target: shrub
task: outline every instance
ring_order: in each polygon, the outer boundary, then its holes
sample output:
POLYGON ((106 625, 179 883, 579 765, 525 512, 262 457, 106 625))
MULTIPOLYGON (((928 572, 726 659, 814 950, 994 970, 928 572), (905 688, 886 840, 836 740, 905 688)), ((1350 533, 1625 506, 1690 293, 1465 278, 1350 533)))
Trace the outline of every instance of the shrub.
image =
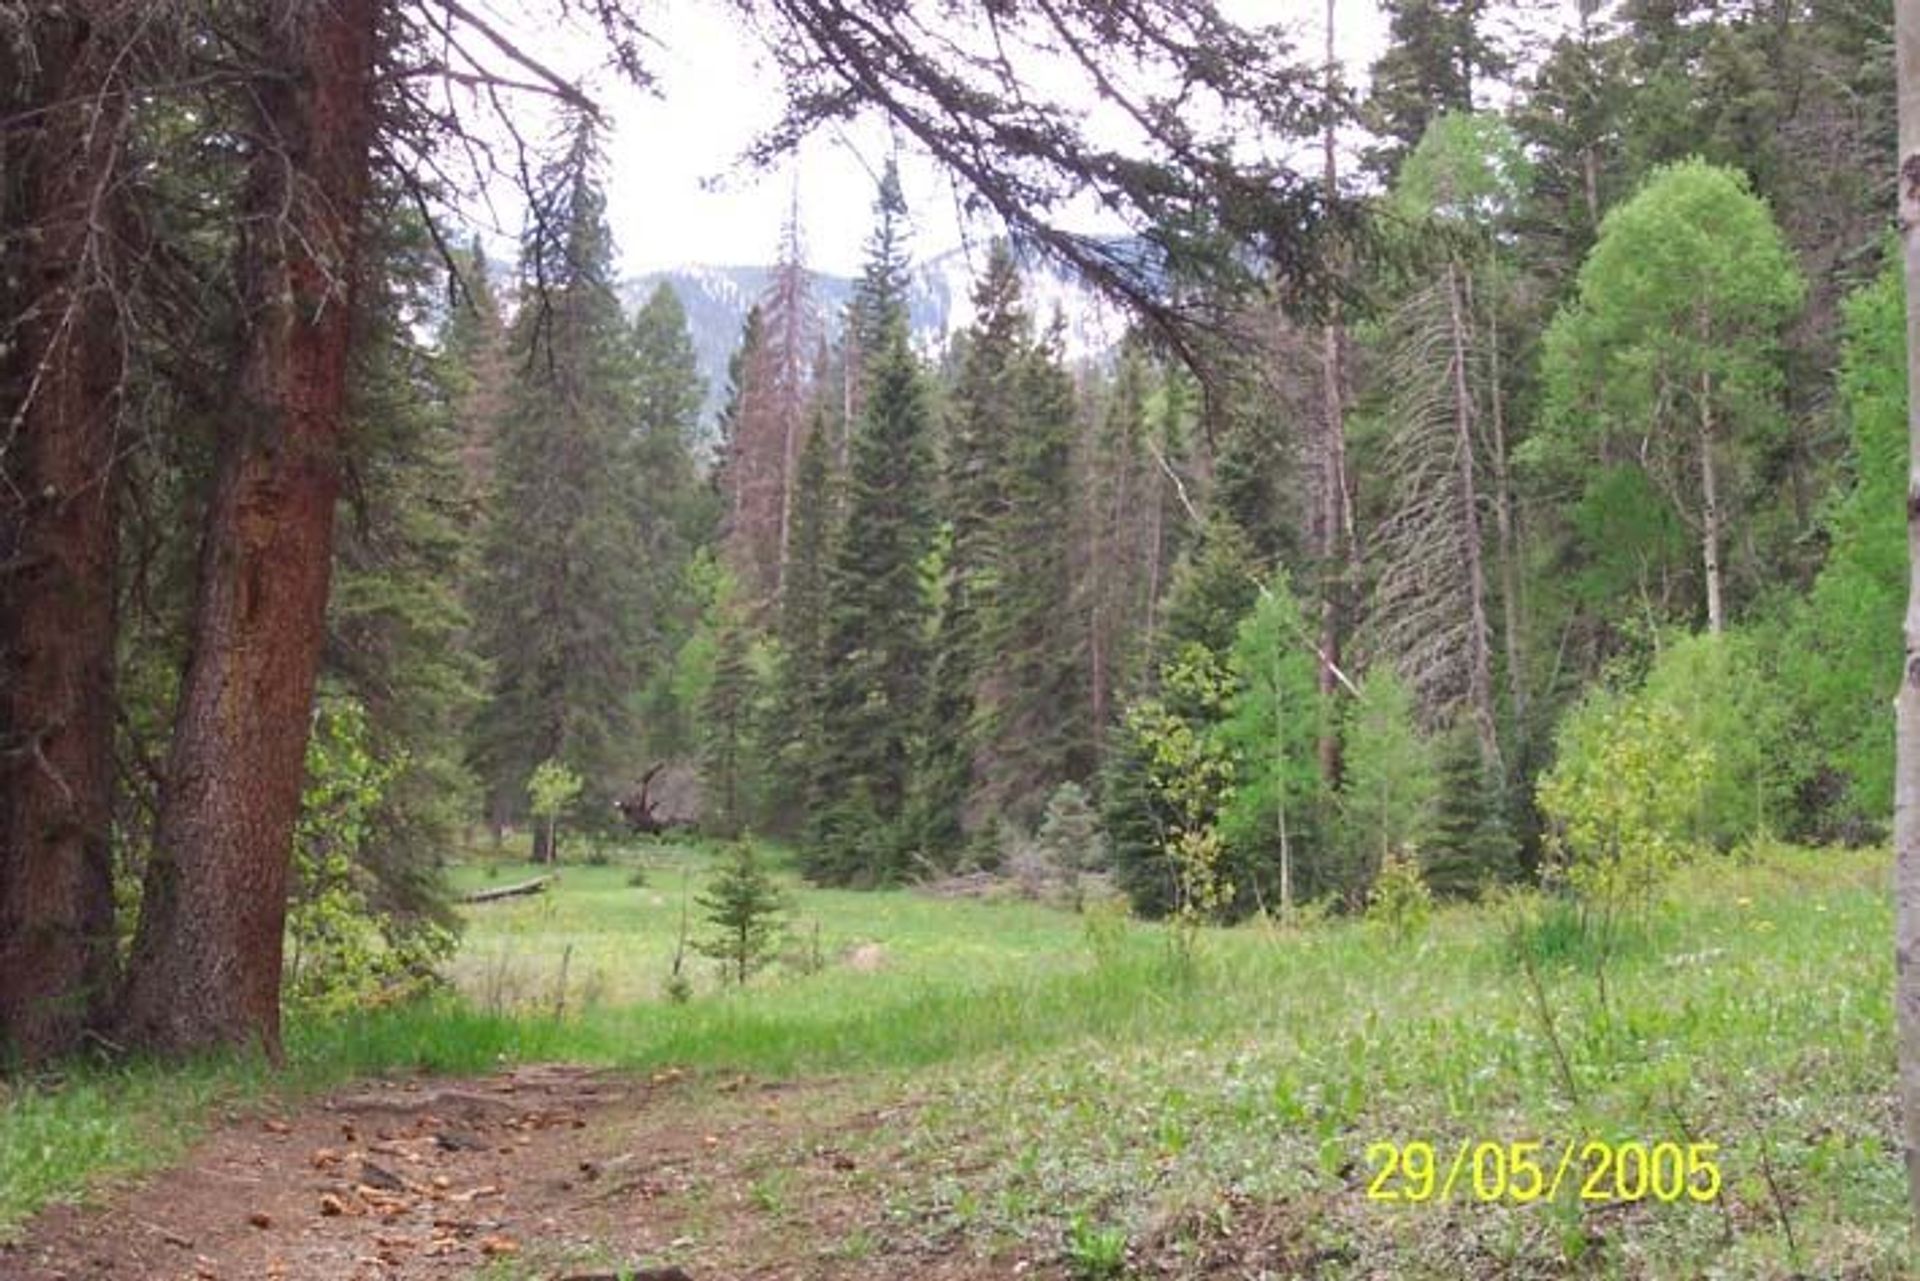
POLYGON ((1419 860, 1410 853, 1389 855, 1385 860, 1370 892, 1367 911, 1368 919, 1382 925, 1398 943, 1407 943, 1424 931, 1431 915, 1432 894, 1421 872, 1419 860))
POLYGON ((1106 867, 1108 859, 1107 841, 1099 816, 1085 790, 1076 783, 1069 781, 1060 785, 1050 796, 1035 838, 1039 853, 1053 867, 1068 873, 1099 871, 1106 867))
POLYGON ((1538 800, 1553 827, 1549 837, 1552 867, 1589 906, 1609 916, 1646 914, 1669 872, 1696 847, 1694 836, 1706 783, 1713 764, 1713 749, 1697 740, 1677 711, 1650 699, 1620 696, 1602 691, 1590 696, 1562 723, 1555 766, 1539 783, 1538 800))
POLYGON ((436 968, 452 954, 457 941, 452 931, 427 919, 384 915, 373 910, 368 894, 370 878, 358 860, 388 786, 404 765, 404 759, 380 760, 372 753, 365 711, 354 699, 324 697, 307 748, 307 781, 295 835, 292 890, 288 909, 285 990, 289 1004, 330 1014, 405 998, 437 982, 436 968))

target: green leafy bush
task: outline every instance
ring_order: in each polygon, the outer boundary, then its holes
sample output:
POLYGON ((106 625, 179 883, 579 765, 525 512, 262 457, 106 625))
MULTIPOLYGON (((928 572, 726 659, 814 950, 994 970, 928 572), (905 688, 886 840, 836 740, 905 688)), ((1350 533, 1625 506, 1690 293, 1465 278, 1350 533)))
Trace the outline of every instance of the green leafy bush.
POLYGON ((1396 941, 1403 944, 1411 941, 1424 932, 1431 916, 1432 894, 1423 876, 1418 859, 1410 854, 1393 853, 1387 856, 1373 884, 1369 897, 1367 913, 1369 919, 1384 927, 1396 941))
POLYGON ((430 920, 376 912, 370 900, 373 880, 356 858, 372 834, 376 812, 390 783, 405 766, 404 758, 382 761, 372 753, 365 709, 349 697, 323 697, 307 749, 307 783, 296 831, 287 929, 285 994, 288 1004, 330 1014, 401 999, 434 984, 437 967, 451 955, 457 941, 452 931, 430 920))
POLYGON ((1611 917, 1645 915, 1671 870, 1698 847, 1695 834, 1714 759, 1712 747, 1700 741, 1681 714, 1656 699, 1618 695, 1603 691, 1592 695, 1567 717, 1558 736, 1558 759, 1538 787, 1539 805, 1550 821, 1551 868, 1587 903, 1611 917))

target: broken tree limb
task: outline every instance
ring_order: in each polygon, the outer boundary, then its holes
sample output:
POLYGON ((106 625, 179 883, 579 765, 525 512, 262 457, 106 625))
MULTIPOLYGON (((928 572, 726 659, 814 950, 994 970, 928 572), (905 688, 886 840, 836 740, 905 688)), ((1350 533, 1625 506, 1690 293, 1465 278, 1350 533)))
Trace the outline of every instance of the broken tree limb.
POLYGON ((507 898, 543 893, 555 877, 548 875, 506 886, 472 892, 463 896, 460 901, 466 904, 484 903, 507 898))

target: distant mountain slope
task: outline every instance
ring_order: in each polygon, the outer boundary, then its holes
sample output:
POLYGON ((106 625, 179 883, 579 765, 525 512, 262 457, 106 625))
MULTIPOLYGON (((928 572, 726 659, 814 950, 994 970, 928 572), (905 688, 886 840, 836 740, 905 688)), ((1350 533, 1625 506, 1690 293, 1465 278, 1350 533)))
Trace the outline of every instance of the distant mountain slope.
MULTIPOLYGON (((684 308, 707 388, 702 424, 711 433, 725 396, 728 361, 737 343, 749 308, 766 291, 772 269, 769 265, 688 265, 631 276, 619 288, 628 311, 636 310, 660 283, 672 285, 684 308)), ((972 283, 985 254, 956 249, 935 257, 916 269, 909 304, 914 343, 930 357, 940 352, 952 335, 972 322, 972 283)), ((1029 303, 1041 326, 1047 325, 1057 308, 1064 321, 1066 353, 1072 359, 1099 358, 1119 342, 1126 328, 1123 314, 1075 280, 1043 266, 1025 272, 1029 303)), ((830 331, 836 333, 855 286, 852 278, 814 273, 813 299, 830 331)))

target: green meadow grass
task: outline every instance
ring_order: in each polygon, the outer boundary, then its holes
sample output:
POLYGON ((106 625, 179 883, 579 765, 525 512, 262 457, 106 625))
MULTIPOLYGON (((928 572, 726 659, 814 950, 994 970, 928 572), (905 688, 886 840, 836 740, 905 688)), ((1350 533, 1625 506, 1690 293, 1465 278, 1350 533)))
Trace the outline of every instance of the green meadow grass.
MULTIPOLYGON (((1546 920, 1518 933, 1491 908, 1443 909, 1419 937, 1402 942, 1363 922, 1208 932, 1192 965, 1176 963, 1161 929, 1015 902, 950 901, 907 891, 854 894, 791 887, 796 940, 782 961, 743 992, 722 990, 708 961, 689 956, 699 994, 684 1006, 657 999, 675 948, 683 894, 698 894, 708 862, 697 850, 662 846, 598 867, 567 866, 550 894, 471 907, 453 994, 416 1006, 323 1025, 291 1024, 286 1078, 242 1064, 79 1071, 59 1089, 18 1089, 0 1116, 0 1224, 15 1224, 35 1206, 170 1159, 202 1122, 265 1097, 405 1067, 464 1073, 524 1060, 571 1059, 639 1070, 669 1066, 776 1077, 833 1076, 876 1098, 914 1097, 913 1117, 864 1135, 865 1162, 901 1231, 1107 1267, 1120 1240, 1139 1256, 1200 1262, 1254 1206, 1293 1207, 1302 1256, 1324 1275, 1906 1276, 1904 1194, 1892 1097, 1891 917, 1885 852, 1787 851, 1709 862, 1682 873, 1662 909, 1604 961, 1546 920), (1450 1155, 1462 1142, 1587 1139, 1718 1142, 1725 1191, 1716 1205, 1425 1205, 1369 1203, 1369 1144, 1423 1140, 1450 1155), (1516 936, 1535 958, 1538 992, 1516 960, 1516 936)), ((526 868, 456 868, 458 889, 510 883, 526 868)))

